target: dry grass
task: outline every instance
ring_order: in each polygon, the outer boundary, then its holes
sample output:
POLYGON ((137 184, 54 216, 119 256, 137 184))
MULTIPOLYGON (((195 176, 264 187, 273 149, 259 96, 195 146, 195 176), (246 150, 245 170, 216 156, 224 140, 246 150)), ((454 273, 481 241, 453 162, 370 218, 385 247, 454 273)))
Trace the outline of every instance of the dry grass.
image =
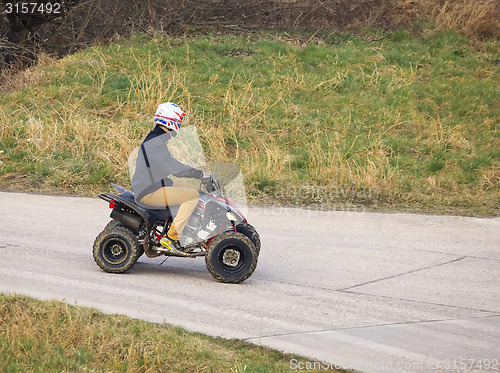
MULTIPOLYGON (((156 109, 157 103, 175 99, 185 103, 184 109, 191 114, 186 124, 191 120, 196 123, 206 147, 209 161, 230 161, 240 164, 250 182, 250 190, 262 189, 292 180, 299 184, 304 177, 314 185, 357 187, 384 189, 394 186, 392 167, 388 164, 387 152, 379 141, 362 150, 363 156, 354 158, 338 146, 344 139, 352 122, 347 117, 343 135, 328 141, 326 146, 321 142, 324 135, 320 130, 308 135, 300 128, 284 128, 280 131, 272 133, 264 129, 271 125, 266 118, 266 113, 279 103, 287 108, 293 90, 307 86, 301 73, 287 77, 275 87, 290 97, 284 99, 280 96, 265 101, 256 108, 254 102, 260 92, 252 80, 236 91, 231 81, 222 97, 222 111, 216 115, 208 115, 195 109, 190 103, 191 97, 186 81, 186 72, 181 73, 176 66, 169 66, 150 58, 140 60, 133 56, 139 68, 139 74, 130 79, 130 86, 126 100, 112 103, 103 109, 81 110, 85 105, 82 98, 75 99, 80 86, 67 87, 64 100, 55 100, 51 106, 34 99, 17 107, 20 117, 28 118, 21 131, 16 131, 16 124, 1 127, 1 138, 12 137, 26 153, 25 160, 29 162, 42 163, 54 159, 54 150, 69 155, 52 171, 60 171, 53 184, 75 186, 81 175, 65 172, 81 160, 85 165, 78 173, 90 173, 94 164, 108 164, 114 178, 122 181, 127 178, 128 157, 141 140, 149 125, 150 114, 156 109), (304 147, 304 139, 310 157, 305 168, 306 175, 299 178, 289 166, 296 156, 291 155, 287 147, 304 147), (241 138, 251 138, 252 146, 240 145, 241 138), (218 125, 224 120, 225 126, 218 125)), ((99 51, 95 60, 79 62, 89 63, 90 71, 85 73, 93 78, 91 93, 97 99, 102 96, 104 86, 108 77, 108 68, 105 57, 99 51)), ((311 90, 333 88, 342 81, 342 77, 335 77, 332 82, 321 82, 313 86, 311 90)), ((6 110, 0 108, 0 119, 9 123, 6 110)), ((299 113, 293 113, 294 117, 299 118, 299 113)))
POLYGON ((399 6, 409 12, 411 18, 429 19, 434 20, 440 29, 453 30, 463 33, 470 36, 491 37, 500 38, 500 3, 496 0, 421 0, 417 1, 409 0, 399 0, 399 6))
POLYGON ((363 203, 401 206, 406 210, 410 204, 423 208, 444 206, 452 210, 458 200, 494 212, 494 201, 498 199, 499 172, 495 146, 498 106, 495 100, 497 69, 488 62, 463 56, 471 53, 459 35, 443 33, 426 41, 416 40, 406 32, 395 33, 394 39, 366 45, 349 39, 327 46, 328 38, 304 46, 288 42, 223 37, 226 40, 145 38, 99 47, 27 71, 28 76, 38 77, 29 89, 0 96, 0 144, 7 152, 0 173, 0 184, 9 185, 23 177, 21 185, 47 186, 46 191, 54 190, 91 195, 111 182, 128 183, 128 156, 152 127, 152 116, 159 102, 174 100, 189 114, 186 124, 196 124, 208 161, 233 161, 242 167, 248 191, 260 202, 267 196, 274 202, 316 203, 316 199, 282 191, 293 186, 324 188, 333 197, 322 207, 330 208, 337 202, 360 202, 352 191, 368 191, 363 203))
POLYGON ((235 340, 228 340, 212 338, 167 325, 158 325, 128 318, 124 316, 113 316, 105 315, 94 309, 70 306, 60 302, 44 302, 22 296, 6 295, 0 294, 0 371, 5 372, 159 372, 197 372, 289 372, 290 359, 298 357, 235 340))
MULTIPOLYGON (((21 90, 27 87, 35 85, 43 81, 52 78, 46 74, 44 69, 31 68, 23 69, 14 68, 12 69, 0 69, 0 93, 7 93, 21 90)), ((37 66, 47 66, 57 64, 57 60, 46 53, 41 52, 38 56, 37 66)))

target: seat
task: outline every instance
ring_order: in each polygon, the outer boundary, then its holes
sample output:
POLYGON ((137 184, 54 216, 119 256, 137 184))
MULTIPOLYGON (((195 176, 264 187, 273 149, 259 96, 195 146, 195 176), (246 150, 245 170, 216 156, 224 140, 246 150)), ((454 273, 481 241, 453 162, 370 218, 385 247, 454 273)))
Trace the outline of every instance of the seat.
POLYGON ((150 224, 154 223, 157 221, 166 221, 171 217, 175 217, 179 209, 180 205, 168 206, 160 207, 147 205, 137 201, 135 201, 134 195, 130 191, 126 191, 119 194, 118 196, 129 202, 133 203, 142 209, 147 213, 148 219, 150 224))

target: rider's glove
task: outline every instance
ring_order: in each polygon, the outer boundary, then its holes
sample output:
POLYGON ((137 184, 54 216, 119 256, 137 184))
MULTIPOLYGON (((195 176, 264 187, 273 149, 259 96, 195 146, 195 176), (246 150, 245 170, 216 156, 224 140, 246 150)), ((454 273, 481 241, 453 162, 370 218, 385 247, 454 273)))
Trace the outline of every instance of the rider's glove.
POLYGON ((183 177, 201 179, 203 176, 203 171, 192 168, 190 168, 174 174, 175 176, 179 177, 183 177))
POLYGON ((200 170, 194 169, 192 174, 193 176, 191 177, 198 179, 202 179, 204 174, 204 172, 200 170))

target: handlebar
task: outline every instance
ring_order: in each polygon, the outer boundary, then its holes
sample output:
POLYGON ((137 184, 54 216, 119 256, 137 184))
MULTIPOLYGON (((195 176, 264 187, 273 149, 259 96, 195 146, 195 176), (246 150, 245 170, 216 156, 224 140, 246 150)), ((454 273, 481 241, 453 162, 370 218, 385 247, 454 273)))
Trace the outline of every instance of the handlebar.
POLYGON ((211 193, 216 192, 219 194, 221 193, 221 189, 220 184, 215 175, 206 173, 204 173, 202 178, 201 180, 203 184, 204 184, 206 188, 208 193, 211 193))

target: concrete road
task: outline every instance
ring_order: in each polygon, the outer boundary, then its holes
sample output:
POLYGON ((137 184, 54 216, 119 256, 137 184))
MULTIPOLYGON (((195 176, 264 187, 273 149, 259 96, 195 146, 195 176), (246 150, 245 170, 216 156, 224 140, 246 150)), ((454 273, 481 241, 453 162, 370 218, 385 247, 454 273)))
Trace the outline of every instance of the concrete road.
MULTIPOLYGON (((500 219, 351 212, 322 212, 275 208, 255 208, 250 210, 249 219, 261 234, 263 244, 257 269, 251 278, 239 285, 222 284, 214 280, 205 268, 204 258, 171 258, 160 266, 162 258, 150 259, 142 257, 134 268, 125 274, 116 275, 104 273, 94 263, 91 252, 93 240, 109 220, 108 205, 100 199, 45 196, 0 192, 0 291, 25 294, 44 299, 55 299, 156 322, 165 322, 212 335, 241 339, 318 359, 325 370, 334 364, 369 372, 430 372, 483 371, 487 365, 500 368, 500 219)), ((300 360, 291 362, 290 368, 296 370, 307 367, 300 360)))

